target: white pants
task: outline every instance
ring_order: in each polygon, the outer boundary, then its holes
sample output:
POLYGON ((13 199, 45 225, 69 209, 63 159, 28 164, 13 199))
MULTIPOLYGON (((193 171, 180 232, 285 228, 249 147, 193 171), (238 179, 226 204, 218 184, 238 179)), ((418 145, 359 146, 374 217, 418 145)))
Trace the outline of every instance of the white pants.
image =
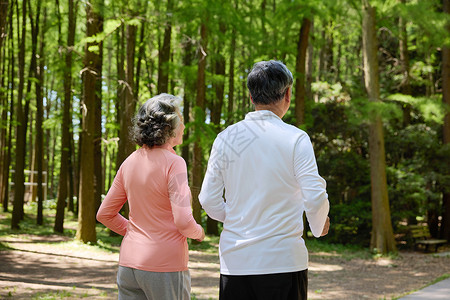
POLYGON ((191 279, 189 271, 171 272, 156 272, 144 271, 126 267, 119 266, 117 277, 117 281, 119 294, 118 300, 182 300, 190 300, 191 279))

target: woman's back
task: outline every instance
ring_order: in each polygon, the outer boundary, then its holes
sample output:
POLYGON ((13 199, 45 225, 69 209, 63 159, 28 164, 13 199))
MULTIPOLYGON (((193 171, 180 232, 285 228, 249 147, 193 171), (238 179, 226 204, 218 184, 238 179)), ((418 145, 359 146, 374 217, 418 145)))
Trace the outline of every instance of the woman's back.
MULTIPOLYGON (((187 270, 188 256, 188 248, 186 237, 198 237, 202 230, 192 217, 190 205, 190 190, 188 186, 186 165, 183 159, 170 148, 161 146, 157 147, 142 147, 130 155, 122 164, 99 212, 100 217, 107 218, 113 218, 116 214, 116 210, 128 200, 130 210, 129 219, 126 225, 126 233, 122 242, 119 261, 119 265, 147 271, 160 272, 171 272, 187 270)), ((127 221, 121 218, 121 222, 127 221)))

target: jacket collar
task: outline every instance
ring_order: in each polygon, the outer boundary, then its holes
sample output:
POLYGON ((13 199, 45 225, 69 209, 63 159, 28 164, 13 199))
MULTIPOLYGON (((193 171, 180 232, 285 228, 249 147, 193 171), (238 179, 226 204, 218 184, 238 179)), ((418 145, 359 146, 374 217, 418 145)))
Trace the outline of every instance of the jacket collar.
POLYGON ((260 110, 256 111, 250 112, 245 116, 245 120, 262 120, 266 119, 275 118, 279 120, 281 120, 281 118, 271 111, 267 110, 260 110))

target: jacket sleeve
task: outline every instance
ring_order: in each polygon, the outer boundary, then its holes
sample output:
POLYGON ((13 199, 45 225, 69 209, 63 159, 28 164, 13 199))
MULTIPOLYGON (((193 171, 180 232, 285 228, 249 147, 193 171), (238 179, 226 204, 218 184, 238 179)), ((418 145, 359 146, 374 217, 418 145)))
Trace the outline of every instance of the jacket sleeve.
POLYGON ((188 184, 187 169, 186 164, 183 158, 178 156, 176 160, 172 164, 169 169, 168 176, 168 188, 174 222, 180 233, 186 237, 194 239, 199 239, 202 235, 202 227, 195 220, 192 214, 191 201, 191 192, 188 184))
POLYGON ((224 187, 224 181, 222 175, 223 161, 220 136, 219 135, 214 142, 211 152, 206 173, 203 182, 200 194, 199 195, 199 200, 203 208, 211 218, 221 222, 224 222, 226 215, 226 204, 223 197, 224 187))
POLYGON ((304 202, 305 211, 312 233, 316 237, 320 237, 324 227, 329 211, 329 205, 328 196, 326 192, 326 181, 319 175, 313 148, 309 136, 305 134, 298 139, 295 149, 294 156, 294 170, 296 179, 301 189, 301 196, 304 202))
POLYGON ((123 236, 125 235, 127 230, 128 220, 119 213, 121 209, 127 200, 127 196, 124 187, 123 182, 122 169, 120 168, 115 177, 112 185, 101 205, 97 213, 97 220, 115 232, 123 236))

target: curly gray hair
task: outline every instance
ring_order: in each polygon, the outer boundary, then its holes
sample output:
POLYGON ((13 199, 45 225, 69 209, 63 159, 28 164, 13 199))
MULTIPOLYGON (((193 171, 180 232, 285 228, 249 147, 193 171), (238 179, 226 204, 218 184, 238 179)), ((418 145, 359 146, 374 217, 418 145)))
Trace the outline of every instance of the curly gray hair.
POLYGON ((180 106, 181 99, 169 94, 162 93, 146 101, 140 108, 134 119, 134 125, 132 131, 132 139, 140 146, 145 145, 149 147, 157 146, 165 144, 168 140, 170 138, 175 136, 175 130, 181 122, 179 104, 180 106))

